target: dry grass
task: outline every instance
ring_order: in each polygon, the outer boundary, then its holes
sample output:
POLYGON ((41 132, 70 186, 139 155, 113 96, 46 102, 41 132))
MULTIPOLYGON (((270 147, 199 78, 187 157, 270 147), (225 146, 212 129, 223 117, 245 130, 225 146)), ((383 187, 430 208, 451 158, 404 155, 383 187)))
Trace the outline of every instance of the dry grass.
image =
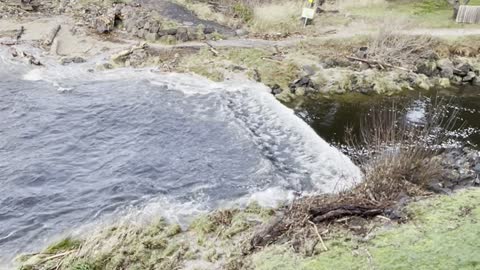
POLYGON ((288 1, 290 2, 272 3, 259 5, 254 7, 253 12, 253 17, 250 24, 252 31, 259 33, 274 33, 289 34, 299 30, 302 26, 300 20, 300 16, 303 5, 301 1, 288 1))
POLYGON ((438 44, 438 40, 430 36, 425 35, 419 36, 405 34, 401 34, 404 29, 408 29, 408 24, 401 20, 386 20, 382 25, 377 35, 373 37, 368 46, 368 57, 373 60, 383 63, 387 63, 396 66, 412 67, 418 59, 428 59, 432 56, 433 50, 438 44))
POLYGON ((437 146, 447 139, 447 132, 455 126, 457 113, 453 112, 447 117, 443 100, 429 105, 425 119, 421 124, 408 121, 404 119, 405 108, 399 108, 394 105, 389 110, 373 110, 362 125, 362 131, 359 140, 349 139, 350 146, 359 150, 363 155, 357 158, 365 174, 365 180, 358 188, 366 199, 378 201, 387 201, 396 200, 400 194, 408 194, 415 195, 416 191, 425 187, 432 181, 442 176, 442 168, 440 164, 440 160, 435 158, 440 150, 437 146))
POLYGON ((340 9, 354 8, 363 7, 367 7, 377 5, 375 6, 382 5, 386 5, 388 1, 384 0, 339 0, 333 5, 340 9))
POLYGON ((285 237, 293 239, 300 235, 304 239, 315 237, 316 232, 312 230, 312 222, 322 231, 327 230, 340 220, 347 221, 353 216, 369 219, 381 215, 388 215, 388 210, 395 206, 399 200, 405 197, 423 195, 428 193, 427 188, 428 184, 442 176, 443 170, 439 156, 441 150, 437 146, 447 139, 448 132, 454 128, 457 112, 447 112, 446 101, 438 100, 429 105, 426 109, 425 121, 420 124, 406 121, 404 117, 406 108, 400 108, 395 105, 386 110, 373 110, 362 125, 361 137, 349 137, 350 147, 356 149, 359 154, 355 159, 364 172, 364 181, 353 189, 337 194, 331 194, 305 197, 293 202, 286 211, 282 219, 274 223, 265 230, 257 234, 252 240, 253 246, 262 246, 271 244, 285 237))

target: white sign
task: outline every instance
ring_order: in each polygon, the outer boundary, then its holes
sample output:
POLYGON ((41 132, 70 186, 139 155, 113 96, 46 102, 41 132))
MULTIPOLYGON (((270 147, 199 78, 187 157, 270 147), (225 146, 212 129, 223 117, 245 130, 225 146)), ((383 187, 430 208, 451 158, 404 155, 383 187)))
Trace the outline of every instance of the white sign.
POLYGON ((303 8, 302 14, 302 18, 312 19, 314 18, 315 10, 311 8, 303 8))

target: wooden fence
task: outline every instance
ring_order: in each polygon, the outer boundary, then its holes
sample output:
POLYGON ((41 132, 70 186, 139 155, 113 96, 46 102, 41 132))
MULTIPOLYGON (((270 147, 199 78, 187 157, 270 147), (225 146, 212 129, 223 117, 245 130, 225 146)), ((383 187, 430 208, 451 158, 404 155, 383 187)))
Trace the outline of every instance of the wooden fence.
POLYGON ((480 6, 471 6, 461 5, 459 9, 459 11, 456 20, 457 23, 461 23, 478 24, 480 23, 480 6))

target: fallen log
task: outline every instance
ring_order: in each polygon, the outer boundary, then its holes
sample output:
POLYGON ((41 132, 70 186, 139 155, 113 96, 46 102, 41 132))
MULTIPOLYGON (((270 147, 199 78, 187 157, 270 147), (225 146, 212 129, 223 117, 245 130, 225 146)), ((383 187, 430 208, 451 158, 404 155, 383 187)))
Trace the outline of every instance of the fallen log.
POLYGON ((351 56, 347 56, 345 57, 349 60, 362 62, 367 64, 371 67, 378 66, 382 69, 384 69, 384 66, 401 70, 409 72, 413 72, 412 70, 402 67, 394 66, 390 64, 381 62, 376 60, 372 60, 359 58, 351 56))
POLYGON ((15 40, 4 40, 6 41, 2 41, 1 40, 0 45, 11 46, 16 45, 17 43, 17 41, 15 40))
POLYGON ((43 45, 48 46, 50 46, 54 41, 57 35, 61 28, 61 25, 56 25, 56 26, 52 28, 45 40, 44 39, 43 45))
POLYGON ((333 207, 328 207, 310 210, 311 220, 315 223, 327 222, 349 216, 357 216, 365 218, 372 217, 382 214, 385 210, 380 208, 374 207, 369 207, 350 205, 345 205, 341 206, 333 207))

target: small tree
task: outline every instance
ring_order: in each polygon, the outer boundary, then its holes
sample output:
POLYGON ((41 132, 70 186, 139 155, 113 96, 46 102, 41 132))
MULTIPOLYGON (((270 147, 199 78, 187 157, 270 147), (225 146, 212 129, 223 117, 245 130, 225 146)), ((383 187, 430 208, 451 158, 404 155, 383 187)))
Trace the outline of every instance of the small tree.
POLYGON ((469 0, 462 0, 464 1, 458 0, 448 0, 448 1, 453 7, 453 19, 455 20, 457 17, 459 10, 460 5, 466 5, 471 1, 469 0))

